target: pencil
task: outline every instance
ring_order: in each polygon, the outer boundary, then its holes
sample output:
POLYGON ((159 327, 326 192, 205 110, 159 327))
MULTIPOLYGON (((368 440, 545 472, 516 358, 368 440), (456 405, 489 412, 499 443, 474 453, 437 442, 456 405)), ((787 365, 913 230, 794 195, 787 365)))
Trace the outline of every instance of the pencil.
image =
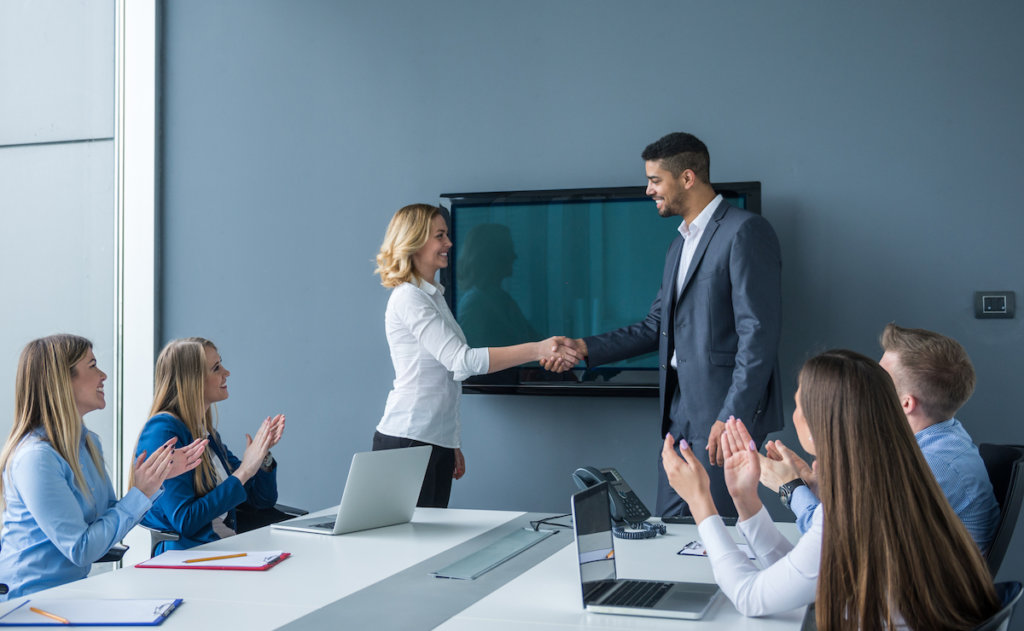
POLYGON ((70 624, 70 621, 62 617, 56 615, 35 607, 30 606, 30 610, 33 612, 49 618, 58 622, 65 624, 70 624))
POLYGON ((247 553, 236 553, 238 554, 233 554, 218 556, 208 557, 185 560, 184 563, 195 563, 209 561, 228 559, 234 558, 243 557, 247 556, 247 553))

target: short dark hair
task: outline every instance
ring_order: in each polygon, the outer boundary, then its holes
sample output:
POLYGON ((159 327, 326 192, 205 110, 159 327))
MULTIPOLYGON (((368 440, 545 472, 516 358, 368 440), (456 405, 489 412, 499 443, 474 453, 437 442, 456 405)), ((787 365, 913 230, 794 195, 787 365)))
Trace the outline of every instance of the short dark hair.
POLYGON ((898 355, 898 365, 895 371, 894 380, 899 395, 908 394, 914 396, 925 414, 933 420, 944 421, 952 418, 970 397, 974 390, 976 382, 976 374, 967 352, 956 340, 928 330, 905 328, 890 322, 885 328, 880 339, 883 350, 898 355))
POLYGON ((705 144, 692 134, 681 132, 673 132, 646 146, 642 154, 642 159, 646 161, 660 161, 663 167, 677 177, 685 170, 689 169, 693 171, 697 178, 705 183, 710 183, 710 159, 708 150, 705 144))

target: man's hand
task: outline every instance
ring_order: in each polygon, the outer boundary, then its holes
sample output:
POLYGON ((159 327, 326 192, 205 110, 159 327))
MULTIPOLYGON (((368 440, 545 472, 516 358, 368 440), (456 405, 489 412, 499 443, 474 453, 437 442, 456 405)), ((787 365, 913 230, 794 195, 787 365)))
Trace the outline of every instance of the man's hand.
POLYGON ((774 492, 778 492, 780 486, 797 478, 802 479, 814 494, 818 495, 818 487, 816 474, 814 468, 778 440, 766 442, 766 455, 760 457, 761 461, 761 483, 774 492))
POLYGON ((547 340, 551 343, 550 356, 539 360, 542 367, 546 370, 557 373, 565 372, 574 366, 576 362, 570 363, 563 358, 567 356, 574 357, 580 360, 586 359, 587 353, 587 347, 583 339, 579 338, 574 339, 562 336, 556 336, 547 340))
MULTIPOLYGON (((726 424, 720 420, 716 420, 713 424, 709 433, 707 447, 709 464, 720 466, 724 465, 725 459, 724 453, 722 452, 720 443, 721 437, 725 430, 726 424)), ((731 415, 729 418, 734 419, 731 415)))

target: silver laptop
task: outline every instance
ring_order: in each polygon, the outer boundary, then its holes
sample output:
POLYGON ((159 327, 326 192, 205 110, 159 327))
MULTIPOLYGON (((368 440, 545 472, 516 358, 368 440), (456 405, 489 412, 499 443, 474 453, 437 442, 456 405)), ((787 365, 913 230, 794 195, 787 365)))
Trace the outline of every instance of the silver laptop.
POLYGON ((673 618, 699 619, 704 616, 720 592, 716 584, 617 579, 611 520, 609 510, 608 483, 604 482, 572 495, 572 509, 584 609, 597 613, 673 618))
POLYGON ((338 511, 336 516, 302 517, 274 524, 271 528, 335 535, 409 522, 412 518, 423 481, 432 446, 419 446, 407 448, 356 453, 353 457, 338 511))

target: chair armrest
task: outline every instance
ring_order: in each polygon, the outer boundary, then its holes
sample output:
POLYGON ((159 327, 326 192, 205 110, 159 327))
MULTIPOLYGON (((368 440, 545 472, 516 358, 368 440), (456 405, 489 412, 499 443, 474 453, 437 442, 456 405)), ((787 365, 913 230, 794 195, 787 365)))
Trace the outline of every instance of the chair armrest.
POLYGON ((298 508, 282 504, 277 504, 273 507, 277 510, 289 515, 293 517, 302 516, 308 514, 308 511, 298 508))
POLYGON ((104 563, 117 562, 121 560, 126 552, 130 547, 122 544, 114 544, 107 553, 94 563, 104 563))

